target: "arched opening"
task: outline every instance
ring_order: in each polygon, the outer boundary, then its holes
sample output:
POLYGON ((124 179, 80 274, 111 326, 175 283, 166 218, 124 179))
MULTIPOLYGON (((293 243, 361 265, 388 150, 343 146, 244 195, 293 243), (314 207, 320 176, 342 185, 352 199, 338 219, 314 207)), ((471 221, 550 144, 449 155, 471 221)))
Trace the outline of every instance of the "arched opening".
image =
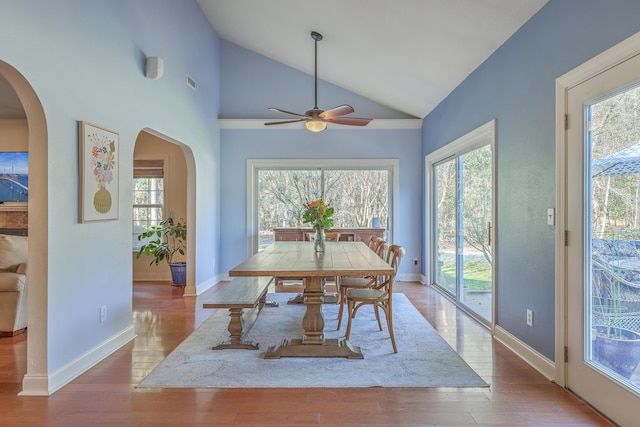
MULTIPOLYGON (((189 147, 173 139, 151 129, 145 128, 138 135, 134 149, 134 165, 151 161, 155 168, 162 167, 163 185, 162 207, 156 207, 164 219, 170 214, 176 219, 184 219, 187 223, 186 259, 187 267, 186 284, 184 288, 184 295, 195 295, 195 262, 196 234, 191 230, 195 230, 195 164, 192 153, 189 147)), ((138 260, 135 249, 132 254, 133 270, 133 280, 170 281, 171 277, 167 263, 163 262, 159 265, 149 265, 151 259, 147 256, 143 256, 138 260)), ((133 230, 134 236, 138 230, 135 223, 133 230)), ((135 247, 135 236, 132 241, 135 247)), ((149 176, 159 174, 155 172, 149 176)), ((134 170, 134 180, 136 174, 134 170)))
POLYGON ((48 354, 47 334, 48 324, 48 200, 48 166, 47 157, 48 147, 47 126, 43 108, 34 90, 24 76, 9 64, 0 60, 0 75, 6 80, 17 95, 25 113, 28 131, 29 172, 28 233, 28 266, 27 274, 28 294, 27 314, 28 318, 27 335, 27 372, 24 377, 22 395, 49 395, 47 360, 48 354))

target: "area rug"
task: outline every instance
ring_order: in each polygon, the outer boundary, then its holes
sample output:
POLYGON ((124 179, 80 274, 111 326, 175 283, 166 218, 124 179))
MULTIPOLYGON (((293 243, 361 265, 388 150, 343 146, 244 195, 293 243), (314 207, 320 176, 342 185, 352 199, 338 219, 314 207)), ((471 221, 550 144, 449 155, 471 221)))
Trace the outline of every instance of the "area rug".
MULTIPOLYGON (((136 387, 145 388, 260 388, 381 387, 488 387, 487 383, 478 376, 438 334, 402 293, 394 294, 394 327, 398 353, 393 353, 391 342, 385 324, 381 333, 378 328, 372 307, 361 308, 353 323, 350 340, 352 344, 361 347, 365 359, 353 360, 342 358, 297 358, 263 359, 262 354, 270 345, 279 345, 283 338, 300 338, 302 334, 301 322, 305 312, 305 305, 290 305, 285 302, 295 294, 275 293, 268 296, 270 300, 279 302, 279 307, 265 306, 250 332, 249 339, 260 343, 260 350, 211 350, 212 346, 227 339, 228 310, 218 310, 199 328, 183 342, 136 387)), ((324 303, 325 338, 342 338, 346 329, 346 312, 341 331, 336 331, 338 305, 324 303)))

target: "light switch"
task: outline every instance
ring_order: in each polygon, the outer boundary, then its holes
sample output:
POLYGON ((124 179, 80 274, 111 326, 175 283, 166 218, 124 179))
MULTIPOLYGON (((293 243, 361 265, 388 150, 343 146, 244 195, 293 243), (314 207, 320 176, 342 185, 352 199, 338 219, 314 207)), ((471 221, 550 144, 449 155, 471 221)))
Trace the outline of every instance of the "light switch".
POLYGON ((548 208, 547 211, 547 224, 550 225, 555 225, 555 209, 553 208, 548 208))

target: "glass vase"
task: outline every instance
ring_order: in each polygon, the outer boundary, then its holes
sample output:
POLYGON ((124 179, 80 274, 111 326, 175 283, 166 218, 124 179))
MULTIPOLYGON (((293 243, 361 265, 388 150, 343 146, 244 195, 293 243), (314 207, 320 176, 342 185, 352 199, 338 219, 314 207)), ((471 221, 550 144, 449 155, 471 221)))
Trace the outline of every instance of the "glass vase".
POLYGON ((314 241, 314 248, 316 252, 324 252, 325 250, 325 241, 326 243, 325 233, 323 228, 316 228, 315 230, 314 241))

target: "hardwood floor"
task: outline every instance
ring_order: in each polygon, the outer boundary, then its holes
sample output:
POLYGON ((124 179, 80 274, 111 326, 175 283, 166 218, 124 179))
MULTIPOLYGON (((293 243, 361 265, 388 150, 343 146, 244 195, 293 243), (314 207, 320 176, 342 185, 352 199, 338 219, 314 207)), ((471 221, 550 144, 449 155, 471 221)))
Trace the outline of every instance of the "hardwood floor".
MULTIPOLYGON (((492 339, 488 331, 432 289, 416 283, 398 283, 395 291, 404 293, 452 347, 492 386, 488 389, 357 388, 353 389, 134 389, 135 385, 185 338, 214 312, 201 308, 202 302, 215 288, 199 298, 180 296, 177 289, 165 283, 134 283, 134 322, 138 338, 50 397, 19 397, 22 378, 26 370, 26 335, 0 339, 0 426, 185 426, 246 425, 479 425, 610 426, 605 419, 562 388, 550 382, 503 346, 492 339)), ((276 291, 299 292, 294 286, 280 286, 276 291)))

